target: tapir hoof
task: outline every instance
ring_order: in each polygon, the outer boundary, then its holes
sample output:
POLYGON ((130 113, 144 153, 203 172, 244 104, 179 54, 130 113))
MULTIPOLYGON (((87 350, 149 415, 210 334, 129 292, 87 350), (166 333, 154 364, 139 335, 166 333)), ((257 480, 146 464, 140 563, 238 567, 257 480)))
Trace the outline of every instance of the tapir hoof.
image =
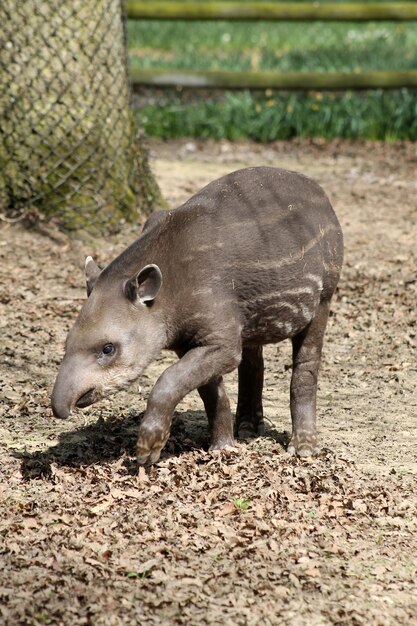
POLYGON ((229 436, 230 437, 219 437, 215 439, 213 439, 209 448, 210 451, 219 450, 220 450, 224 449, 228 447, 232 447, 232 448, 236 447, 236 443, 233 437, 229 436))
POLYGON ((149 452, 139 453, 137 455, 137 461, 138 465, 151 465, 155 463, 159 460, 163 446, 160 447, 149 452))
POLYGON ((316 435, 303 435, 301 436, 293 435, 288 445, 287 450, 288 453, 293 456, 298 456, 304 458, 312 456, 320 452, 320 447, 318 443, 316 435))
POLYGON ((250 439, 265 434, 265 425, 263 421, 259 421, 255 426, 253 423, 244 421, 240 423, 237 428, 237 434, 238 438, 243 439, 250 439))
POLYGON ((155 463, 159 460, 162 451, 169 437, 169 431, 163 434, 159 434, 148 428, 143 424, 140 428, 138 437, 137 448, 137 461, 139 465, 149 465, 155 463))

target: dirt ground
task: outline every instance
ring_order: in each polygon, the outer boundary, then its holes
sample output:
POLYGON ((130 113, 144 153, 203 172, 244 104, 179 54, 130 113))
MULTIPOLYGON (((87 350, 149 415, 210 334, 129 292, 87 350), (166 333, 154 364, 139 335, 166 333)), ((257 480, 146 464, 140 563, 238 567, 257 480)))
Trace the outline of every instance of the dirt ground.
MULTIPOLYGON (((48 399, 62 353, 65 336, 85 296, 82 271, 85 255, 93 252, 100 263, 109 262, 137 234, 130 229, 111 239, 80 243, 50 231, 49 236, 3 222, 0 227, 0 353, 2 378, 0 384, 0 624, 9 626, 51 624, 60 626, 191 625, 353 625, 380 626, 417 624, 417 495, 417 364, 416 360, 417 248, 417 146, 335 142, 296 142, 267 145, 182 141, 150 144, 153 165, 170 206, 175 206, 213 178, 242 166, 265 164, 296 169, 316 178, 329 193, 345 232, 346 260, 327 335, 318 396, 318 421, 323 451, 317 458, 298 461, 284 452, 290 426, 289 411, 290 345, 286 343, 266 349, 265 409, 269 425, 266 435, 221 453, 207 453, 207 426, 198 395, 192 394, 178 406, 172 435, 158 465, 137 473, 134 460, 135 433, 152 383, 174 357, 166 353, 150 368, 135 387, 63 422, 53 419, 48 399)), ((233 405, 236 401, 236 374, 226 380, 233 405)))

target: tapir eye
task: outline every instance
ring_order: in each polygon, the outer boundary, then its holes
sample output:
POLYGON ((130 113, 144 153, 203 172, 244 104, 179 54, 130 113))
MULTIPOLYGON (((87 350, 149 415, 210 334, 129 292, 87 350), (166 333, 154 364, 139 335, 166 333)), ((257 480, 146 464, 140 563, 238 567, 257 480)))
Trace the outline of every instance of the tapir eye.
POLYGON ((113 354, 115 350, 115 348, 113 344, 109 343, 110 344, 105 344, 102 349, 103 354, 108 356, 113 354))

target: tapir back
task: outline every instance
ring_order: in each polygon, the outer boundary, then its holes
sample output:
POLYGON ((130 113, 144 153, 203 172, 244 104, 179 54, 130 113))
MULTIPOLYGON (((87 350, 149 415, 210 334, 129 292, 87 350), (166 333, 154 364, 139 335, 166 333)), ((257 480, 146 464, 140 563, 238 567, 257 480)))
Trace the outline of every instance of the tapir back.
MULTIPOLYGON (((265 343, 278 341, 296 334, 311 321, 321 300, 331 298, 337 284, 343 257, 343 240, 340 226, 328 199, 321 187, 305 176, 276 168, 261 167, 240 170, 211 183, 168 217, 166 236, 170 240, 166 246, 175 262, 174 272, 181 275, 181 286, 172 274, 172 268, 167 260, 165 271, 171 274, 170 284, 175 284, 177 291, 185 291, 182 297, 188 304, 188 310, 198 309, 200 317, 218 303, 226 299, 236 302, 242 322, 242 336, 244 341, 265 343)), ((182 318, 188 317, 181 311, 182 318)))

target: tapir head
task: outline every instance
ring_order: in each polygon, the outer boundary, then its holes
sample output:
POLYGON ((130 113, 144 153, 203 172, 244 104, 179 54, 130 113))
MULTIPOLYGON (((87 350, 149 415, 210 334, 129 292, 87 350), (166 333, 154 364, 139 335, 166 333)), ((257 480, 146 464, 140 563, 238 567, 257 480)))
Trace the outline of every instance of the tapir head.
POLYGON ((90 256, 86 259, 86 281, 88 298, 67 337, 65 355, 56 379, 51 399, 53 413, 56 417, 67 418, 73 409, 87 407, 101 398, 125 387, 136 379, 164 347, 166 340, 163 321, 161 315, 161 307, 157 306, 158 296, 162 283, 161 271, 157 265, 147 265, 130 278, 116 278, 114 273, 105 268, 102 272, 90 256))

